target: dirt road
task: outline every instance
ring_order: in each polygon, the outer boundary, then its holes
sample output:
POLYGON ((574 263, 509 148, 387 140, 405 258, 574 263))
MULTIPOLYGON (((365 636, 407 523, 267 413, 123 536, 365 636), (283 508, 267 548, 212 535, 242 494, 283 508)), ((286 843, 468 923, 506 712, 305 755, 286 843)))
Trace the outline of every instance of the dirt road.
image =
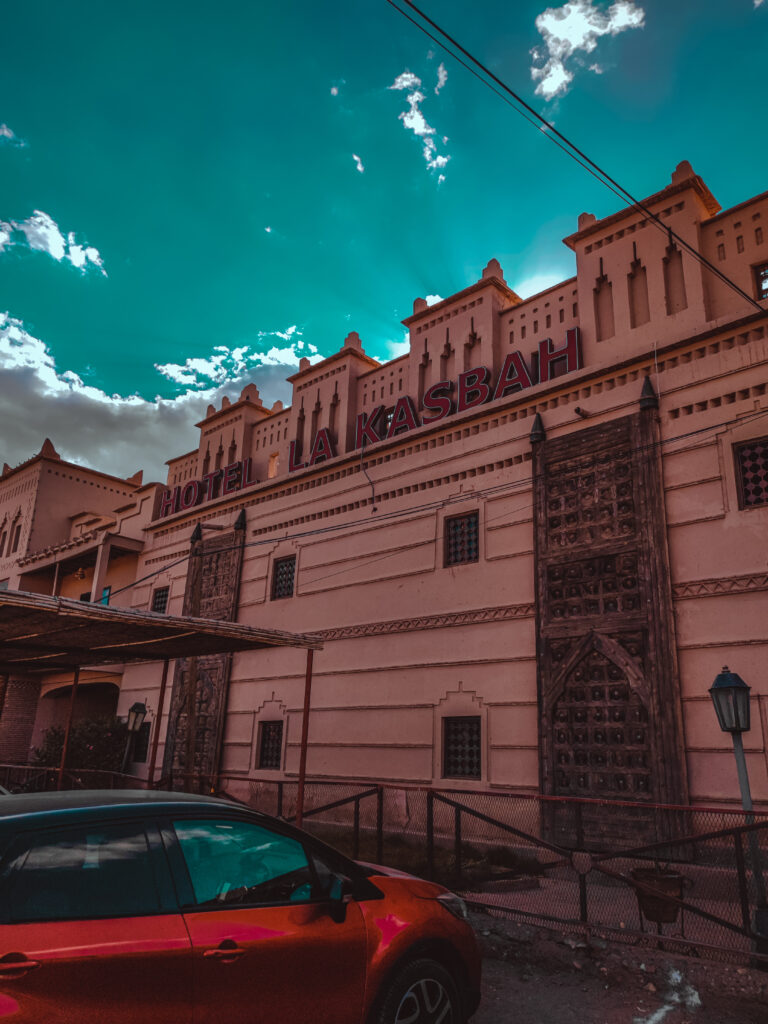
POLYGON ((743 967, 681 958, 625 946, 610 946, 600 940, 584 941, 580 936, 557 937, 502 918, 473 913, 473 919, 484 953, 483 1001, 471 1024, 768 1024, 768 973, 743 967))

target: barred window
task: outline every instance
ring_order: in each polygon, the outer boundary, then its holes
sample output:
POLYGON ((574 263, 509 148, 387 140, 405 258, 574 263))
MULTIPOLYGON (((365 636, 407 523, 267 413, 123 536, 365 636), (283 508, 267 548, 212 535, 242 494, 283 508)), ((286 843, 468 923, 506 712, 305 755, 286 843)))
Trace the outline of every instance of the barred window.
POLYGON ((465 563, 477 562, 479 558, 478 536, 479 530, 479 513, 476 511, 471 513, 446 519, 444 528, 445 542, 445 555, 444 564, 447 566, 465 563))
POLYGON ((289 557, 277 559, 274 564, 273 570, 272 593, 272 599, 276 599, 287 598, 293 596, 294 592, 295 569, 296 559, 295 555, 289 557))
POLYGON ((283 720, 276 721, 265 721, 260 724, 260 736, 258 760, 258 769, 280 769, 281 763, 283 728, 283 720))
POLYGON ((169 594, 169 586, 157 588, 152 595, 151 611, 159 613, 165 613, 167 609, 169 594))
POLYGON ((443 778, 481 778, 481 720, 479 716, 462 716, 443 718, 443 778))
POLYGON ((755 267, 755 275, 758 299, 764 299, 768 298, 768 264, 764 264, 759 266, 755 267))
POLYGON ((739 503, 741 508, 749 508, 768 504, 768 436, 760 439, 736 446, 735 451, 739 484, 739 503))

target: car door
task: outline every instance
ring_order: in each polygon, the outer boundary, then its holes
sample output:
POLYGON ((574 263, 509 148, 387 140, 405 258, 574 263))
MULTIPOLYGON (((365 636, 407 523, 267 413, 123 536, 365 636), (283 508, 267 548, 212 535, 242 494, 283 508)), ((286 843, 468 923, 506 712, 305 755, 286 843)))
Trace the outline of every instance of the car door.
POLYGON ((140 822, 96 822, 69 827, 21 834, 0 861, 0 1021, 7 1018, 15 1024, 104 1024, 183 1024, 191 1024, 191 944, 174 893, 158 829, 140 822))
POLYGON ((277 1020, 300 1024, 360 1024, 365 987, 366 933, 362 912, 353 900, 347 904, 343 921, 332 919, 326 886, 320 883, 314 856, 294 837, 242 818, 175 819, 173 832, 191 888, 190 905, 183 913, 192 943, 194 964, 194 1020, 200 1024, 273 1024, 277 1020))

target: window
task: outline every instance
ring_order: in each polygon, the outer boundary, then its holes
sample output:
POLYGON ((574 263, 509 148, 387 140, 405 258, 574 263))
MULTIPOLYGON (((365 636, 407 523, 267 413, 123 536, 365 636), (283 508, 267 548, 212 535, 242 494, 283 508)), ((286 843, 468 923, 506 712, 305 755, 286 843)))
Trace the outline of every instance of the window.
POLYGON ((5 547, 7 536, 7 530, 4 530, 0 536, 0 557, 2 557, 5 547))
POLYGON ((21 524, 18 524, 15 529, 13 536, 13 541, 11 549, 11 553, 15 553, 17 550, 19 545, 21 532, 21 524))
POLYGON ((481 720, 479 716, 461 716, 443 718, 443 778, 481 778, 481 720))
POLYGON ((260 723, 260 733, 258 763, 259 769, 280 769, 281 763, 283 728, 283 720, 276 721, 265 721, 260 723))
POLYGON ((7 578, 3 580, 0 580, 0 591, 3 591, 8 590, 9 586, 9 579, 7 578))
POLYGON ((294 587, 296 559, 295 555, 275 560, 273 568, 272 595, 272 599, 278 599, 291 597, 294 593, 294 587))
POLYGON ((0 876, 0 910, 4 918, 13 923, 40 921, 123 917, 157 913, 160 909, 154 871, 144 830, 134 825, 103 825, 96 824, 44 833, 22 839, 0 876))
POLYGON ((477 562, 479 557, 478 536, 479 513, 477 511, 464 515, 445 519, 445 559, 444 564, 447 566, 459 564, 477 562))
POLYGON ((739 504, 741 508, 750 508, 768 504, 768 436, 760 439, 736 446, 735 451, 739 492, 739 504))
POLYGON ((90 602, 91 596, 91 591, 87 591, 83 592, 79 595, 79 600, 83 602, 90 602))
POLYGON ((757 295, 758 299, 768 299, 768 264, 764 264, 755 268, 755 275, 757 290, 757 295))
POLYGON ((151 611, 158 613, 165 613, 167 608, 169 595, 169 587, 166 586, 155 589, 152 595, 151 611))
POLYGON ((134 763, 146 763, 148 754, 151 727, 151 723, 144 721, 135 737, 133 749, 132 759, 134 763))
POLYGON ((177 820, 174 826, 189 873, 196 905, 216 908, 230 903, 239 906, 247 904, 305 902, 311 899, 316 888, 315 878, 302 845, 293 839, 244 820, 177 820))
POLYGON ((111 586, 105 586, 102 590, 102 594, 100 602, 103 605, 108 606, 109 604, 111 593, 111 586))

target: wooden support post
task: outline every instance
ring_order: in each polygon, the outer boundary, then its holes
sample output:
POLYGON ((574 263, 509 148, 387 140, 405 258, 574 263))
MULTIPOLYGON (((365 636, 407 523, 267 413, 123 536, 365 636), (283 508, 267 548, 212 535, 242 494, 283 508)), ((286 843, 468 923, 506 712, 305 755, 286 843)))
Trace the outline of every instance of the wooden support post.
POLYGON ((77 690, 79 681, 80 667, 75 668, 70 701, 62 749, 61 759, 58 773, 57 790, 61 790, 63 786, 63 775, 68 747, 75 703, 77 690))
POLYGON ((152 789, 154 785, 154 775, 160 734, 162 722, 162 716, 167 682, 169 663, 168 659, 164 659, 163 665, 158 704, 155 718, 154 729, 150 761, 147 780, 147 788, 152 789))
POLYGON ((296 811, 296 826, 301 828, 303 815, 308 735, 311 689, 314 650, 310 648, 307 653, 303 715, 301 742, 296 811))

